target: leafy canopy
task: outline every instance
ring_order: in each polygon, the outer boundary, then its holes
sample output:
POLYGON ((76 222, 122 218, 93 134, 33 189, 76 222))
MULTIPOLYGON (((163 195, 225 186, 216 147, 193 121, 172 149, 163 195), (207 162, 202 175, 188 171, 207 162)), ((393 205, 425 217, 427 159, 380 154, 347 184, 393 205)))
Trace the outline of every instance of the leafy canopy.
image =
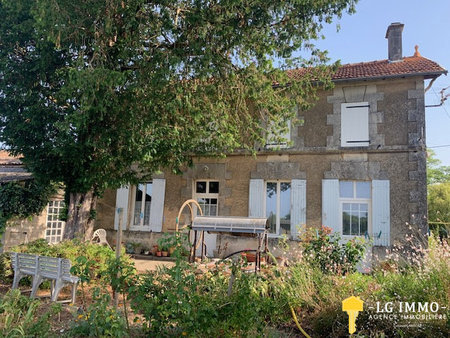
POLYGON ((450 166, 442 166, 439 159, 435 157, 436 155, 433 150, 429 149, 427 159, 427 184, 430 185, 440 183, 450 182, 450 166))
POLYGON ((443 183, 432 185, 428 187, 428 217, 430 221, 435 222, 450 223, 450 182, 446 182, 448 183, 443 183))
POLYGON ((194 155, 222 155, 241 148, 253 151, 255 144, 264 142, 265 126, 271 123, 281 129, 286 128, 285 120, 295 117, 294 107, 308 108, 314 95, 315 83, 330 85, 330 74, 325 53, 315 48, 310 40, 319 38, 322 25, 345 12, 353 13, 356 0, 222 1, 181 0, 173 1, 120 0, 96 1, 47 0, 0 0, 0 138, 14 155, 23 154, 25 163, 35 176, 64 182, 69 192, 86 192, 90 190, 100 193, 107 187, 117 187, 126 182, 134 182, 145 173, 152 173, 165 167, 177 171, 194 155), (289 79, 283 69, 315 66, 300 80, 289 79), (301 49, 308 51, 308 58, 293 57, 293 52, 301 49), (280 65, 274 68, 274 60, 280 65))

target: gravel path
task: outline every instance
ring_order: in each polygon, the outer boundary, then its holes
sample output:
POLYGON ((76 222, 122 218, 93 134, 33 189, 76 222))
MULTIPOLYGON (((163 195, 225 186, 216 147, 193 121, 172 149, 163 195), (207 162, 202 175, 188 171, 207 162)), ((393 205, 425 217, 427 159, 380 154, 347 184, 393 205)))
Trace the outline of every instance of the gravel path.
POLYGON ((170 261, 159 261, 155 260, 139 259, 133 259, 136 269, 139 273, 142 273, 148 271, 152 271, 156 270, 158 266, 166 266, 171 267, 175 265, 175 263, 170 261))

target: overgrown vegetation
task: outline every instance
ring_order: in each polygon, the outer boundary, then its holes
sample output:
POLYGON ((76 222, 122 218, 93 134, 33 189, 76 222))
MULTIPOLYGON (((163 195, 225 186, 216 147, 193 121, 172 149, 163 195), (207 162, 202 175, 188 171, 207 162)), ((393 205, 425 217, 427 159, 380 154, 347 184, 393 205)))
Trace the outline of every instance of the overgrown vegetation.
POLYGON ((40 301, 31 299, 28 297, 21 295, 19 290, 11 290, 0 298, 0 337, 46 337, 50 335, 50 317, 58 313, 60 306, 59 304, 54 304, 49 310, 42 313, 39 308, 40 301))
MULTIPOLYGON (((338 244, 328 242, 326 228, 314 239, 301 243, 298 257, 290 260, 289 266, 264 266, 259 274, 246 273, 241 270, 243 262, 233 261, 220 261, 208 269, 189 264, 182 259, 180 245, 174 254, 178 259, 174 268, 166 268, 140 275, 135 275, 133 265, 128 261, 109 260, 104 279, 122 296, 117 310, 113 307, 110 294, 102 287, 92 287, 92 303, 75 313, 67 336, 125 336, 136 335, 161 337, 166 336, 282 336, 299 334, 292 313, 297 317, 303 330, 313 337, 339 337, 348 335, 348 315, 342 311, 342 300, 352 295, 361 297, 364 301, 364 311, 359 314, 357 321, 358 334, 365 336, 375 336, 446 337, 449 328, 450 250, 447 242, 430 237, 428 249, 418 248, 420 260, 407 260, 415 264, 406 265, 397 263, 395 256, 389 258, 388 263, 376 267, 370 275, 353 271, 354 263, 346 269, 328 270, 318 263, 322 253, 330 244, 346 256, 346 262, 353 262, 354 251, 361 253, 357 243, 349 244, 353 249, 337 248, 338 244), (397 306, 392 313, 397 319, 377 319, 377 303, 419 302, 439 304, 441 319, 402 319, 397 306), (236 276, 229 295, 228 293, 231 272, 236 276), (308 256, 317 257, 316 262, 308 256), (310 254, 305 254, 306 247, 310 254)), ((89 283, 89 268, 75 271, 89 283)), ((175 243, 181 243, 181 238, 175 238, 175 243)))
POLYGON ((40 182, 36 180, 28 180, 24 182, 11 182, 1 185, 0 186, 0 235, 3 234, 8 221, 15 218, 20 219, 26 218, 30 216, 38 214, 43 210, 52 194, 54 194, 56 190, 56 186, 48 182, 40 182))

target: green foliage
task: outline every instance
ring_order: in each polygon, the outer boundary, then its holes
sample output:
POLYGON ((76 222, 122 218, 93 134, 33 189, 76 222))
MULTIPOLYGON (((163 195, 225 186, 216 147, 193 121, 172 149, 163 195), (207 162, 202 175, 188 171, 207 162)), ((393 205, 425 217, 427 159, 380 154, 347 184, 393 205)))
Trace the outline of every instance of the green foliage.
POLYGON ((14 155, 23 154, 25 164, 35 177, 64 183, 68 193, 85 193, 91 190, 97 196, 107 188, 116 188, 123 184, 134 183, 163 168, 169 168, 178 173, 186 163, 191 163, 193 154, 221 156, 241 147, 253 152, 255 143, 264 144, 267 123, 273 122, 275 129, 286 129, 288 120, 295 117, 295 106, 305 110, 313 103, 318 83, 329 89, 331 69, 325 65, 328 60, 325 52, 318 50, 311 41, 320 37, 322 26, 346 12, 353 13, 356 0, 292 1, 226 1, 204 2, 179 0, 153 3, 145 0, 96 2, 5 0, 0 2, 0 66, 1 72, 0 93, 0 139, 14 155), (286 72, 273 66, 275 59, 282 69, 315 66, 301 78, 289 78, 286 72), (306 58, 294 57, 294 51, 305 50, 306 58))
POLYGON ((449 235, 448 229, 450 229, 449 225, 444 223, 450 223, 450 182, 442 183, 430 185, 428 187, 428 220, 433 223, 429 227, 435 229, 437 234, 442 237, 448 237, 449 235))
POLYGON ((47 181, 43 182, 39 182, 36 180, 29 180, 24 182, 10 182, 0 186, 0 234, 4 231, 7 221, 16 218, 25 218, 39 213, 43 210, 52 194, 56 192, 55 185, 47 181))
POLYGON ((179 262, 175 267, 146 274, 131 294, 131 304, 133 309, 144 316, 149 332, 152 336, 181 335, 196 336, 217 335, 221 336, 230 334, 246 336, 250 333, 256 334, 266 326, 264 319, 263 309, 264 303, 261 297, 265 287, 260 281, 262 277, 258 275, 238 273, 231 297, 227 297, 228 277, 219 272, 213 273, 203 276, 197 276, 194 268, 179 262))
POLYGON ((157 241, 158 247, 161 248, 162 251, 167 251, 172 247, 176 247, 177 243, 177 238, 175 234, 168 233, 164 233, 162 237, 160 237, 157 241))
POLYGON ((429 149, 427 156, 427 184, 430 185, 437 183, 441 183, 450 182, 450 166, 442 166, 440 160, 435 157, 436 155, 433 150, 429 149))
POLYGON ((350 240, 345 243, 340 243, 340 237, 335 234, 331 235, 331 229, 323 226, 319 229, 309 229, 303 237, 303 253, 307 261, 318 266, 325 273, 346 273, 355 271, 357 263, 361 260, 364 255, 365 249, 365 242, 358 238, 350 240))
POLYGON ((92 290, 92 303, 87 308, 84 313, 74 313, 74 317, 75 317, 68 335, 76 337, 125 337, 129 336, 126 328, 125 319, 120 313, 111 306, 111 298, 109 294, 97 287, 92 290))
POLYGON ((58 304, 53 304, 49 310, 43 312, 39 310, 40 301, 21 295, 19 290, 10 290, 5 295, 0 298, 0 335, 3 337, 47 337, 52 336, 50 329, 50 318, 56 314, 61 310, 61 306, 58 304))

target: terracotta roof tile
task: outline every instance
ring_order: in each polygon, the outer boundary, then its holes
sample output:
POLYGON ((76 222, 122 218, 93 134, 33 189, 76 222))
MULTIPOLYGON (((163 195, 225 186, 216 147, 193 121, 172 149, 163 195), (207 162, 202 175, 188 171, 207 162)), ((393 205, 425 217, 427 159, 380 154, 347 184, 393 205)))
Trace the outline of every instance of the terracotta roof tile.
MULTIPOLYGON (((435 62, 419 55, 418 56, 404 57, 402 61, 392 62, 385 60, 347 64, 340 66, 332 76, 333 81, 343 81, 363 79, 400 77, 405 76, 421 75, 426 78, 432 78, 448 72, 445 69, 435 62)), ((298 78, 307 72, 307 69, 297 69, 288 71, 288 74, 294 78, 298 78)))
POLYGON ((7 164, 10 165, 18 164, 22 164, 22 163, 18 157, 11 156, 7 151, 1 150, 0 151, 0 164, 3 165, 7 164))

